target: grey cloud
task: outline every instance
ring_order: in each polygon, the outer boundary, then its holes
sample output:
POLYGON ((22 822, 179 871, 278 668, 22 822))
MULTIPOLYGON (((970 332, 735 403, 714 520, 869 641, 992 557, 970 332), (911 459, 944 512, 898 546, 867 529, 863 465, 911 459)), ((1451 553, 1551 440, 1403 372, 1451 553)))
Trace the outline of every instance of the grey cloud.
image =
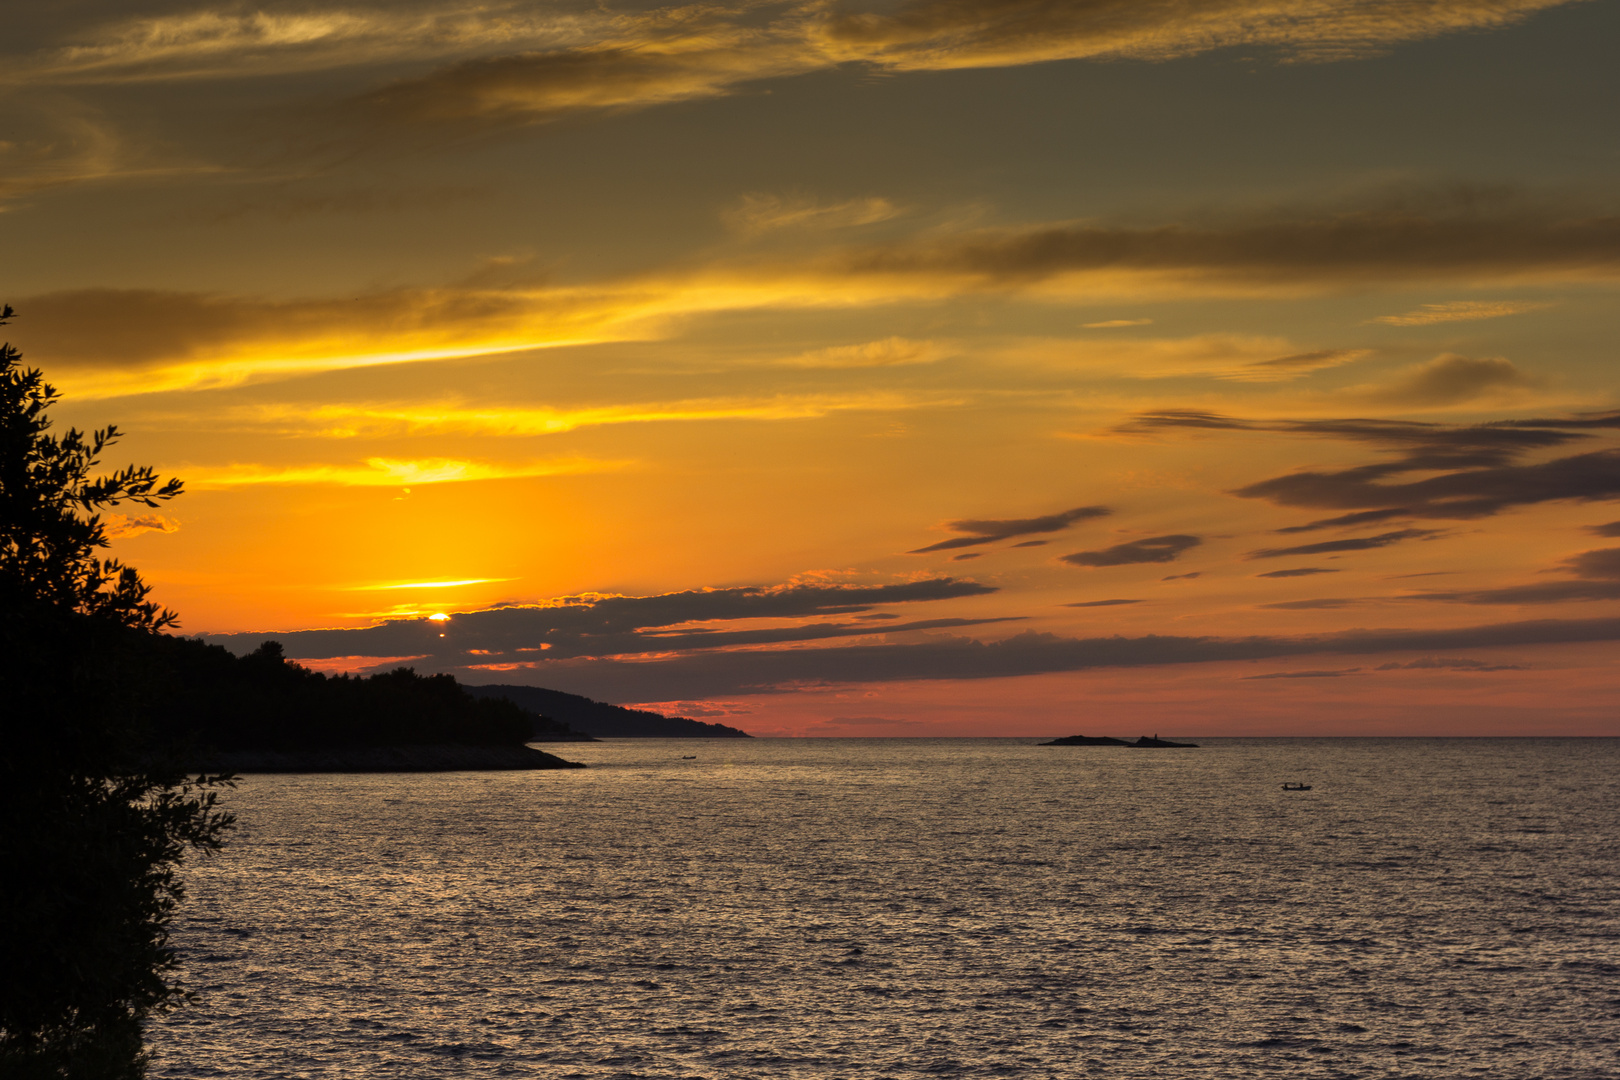
POLYGON ((1420 464, 1417 455, 1392 463, 1382 463, 1334 472, 1303 471, 1252 484, 1233 492, 1242 497, 1259 498, 1284 506, 1316 508, 1400 507, 1404 516, 1460 520, 1491 516, 1509 508, 1560 500, 1591 501, 1620 498, 1620 450, 1601 450, 1535 464, 1460 469, 1406 483, 1382 483, 1378 481, 1397 472, 1446 467, 1420 464))
MULTIPOLYGON (((1514 420, 1475 425, 1458 425, 1365 418, 1259 421, 1193 410, 1163 410, 1138 415, 1114 430, 1126 433, 1146 433, 1177 429, 1272 432, 1330 438, 1371 444, 1381 449, 1403 452, 1412 468, 1479 467, 1504 464, 1527 452, 1561 446, 1590 437, 1591 430, 1620 428, 1620 410, 1569 417, 1514 420)), ((1403 462, 1389 467, 1391 471, 1400 471, 1403 462)))
POLYGON ((1351 511, 1277 531, 1287 533, 1374 523, 1399 517, 1462 520, 1491 516, 1509 508, 1558 500, 1591 501, 1620 498, 1620 451, 1607 448, 1524 465, 1520 460, 1532 452, 1560 447, 1620 428, 1620 412, 1610 411, 1574 416, 1509 420, 1477 425, 1455 425, 1367 419, 1257 421, 1192 410, 1167 410, 1137 416, 1116 430, 1135 434, 1175 430, 1260 431, 1338 439, 1371 444, 1386 455, 1378 461, 1337 471, 1303 470, 1248 485, 1232 493, 1288 506, 1351 511), (1402 483, 1403 473, 1438 473, 1402 483))
POLYGON ((1620 580, 1620 548, 1608 548, 1588 551, 1573 556, 1563 561, 1569 572, 1583 578, 1620 580))
POLYGON ((1462 403, 1495 391, 1533 386, 1536 382, 1505 358, 1473 358, 1456 354, 1446 354, 1407 371, 1395 383, 1363 392, 1369 402, 1381 404, 1439 406, 1462 403))
POLYGON ((1361 600, 1344 598, 1316 598, 1263 604, 1257 606, 1263 609, 1290 610, 1329 610, 1358 605, 1361 600))
POLYGON ((1349 669, 1276 672, 1242 677, 1246 680, 1298 679, 1340 677, 1360 673, 1362 668, 1347 668, 1349 669))
POLYGON ((1369 350, 1353 349, 1322 350, 1290 355, 1246 365, 1244 370, 1250 372, 1305 373, 1348 363, 1366 355, 1369 350))
POLYGON ((1375 670, 1379 671, 1402 670, 1458 670, 1476 672, 1491 672, 1509 670, 1524 670, 1523 665, 1500 664, 1464 658, 1452 658, 1426 657, 1407 662, 1392 662, 1379 665, 1375 670))
POLYGON ((1191 572, 1189 573, 1167 576, 1161 579, 1162 581, 1183 580, 1188 580, 1197 578, 1202 576, 1202 572, 1191 572))
POLYGON ((963 561, 975 559, 982 557, 983 552, 973 552, 957 555, 952 557, 952 561, 963 561))
POLYGON ((544 664, 521 674, 521 680, 611 701, 655 701, 790 691, 797 687, 872 682, 993 678, 1092 669, 1235 661, 1313 655, 1366 655, 1395 652, 1441 653, 1482 648, 1620 640, 1620 618, 1576 620, 1535 620, 1446 629, 1404 630, 1358 630, 1320 636, 1227 638, 1151 636, 1076 639, 1029 631, 1001 641, 984 642, 962 637, 942 637, 920 643, 862 644, 844 647, 751 651, 712 651, 659 660, 576 659, 544 664))
POLYGON ((1329 528, 1352 527, 1383 522, 1394 518, 1412 516, 1406 507, 1397 507, 1379 510, 1357 512, 1314 521, 1302 525, 1280 528, 1274 531, 1279 534, 1295 534, 1329 528))
POLYGON ((21 300, 30 349, 60 365, 85 368, 138 368, 155 363, 228 352, 247 343, 285 343, 343 334, 368 333, 385 326, 395 333, 434 333, 504 329, 546 310, 560 314, 566 305, 549 305, 523 293, 462 289, 395 289, 336 299, 274 300, 160 290, 99 288, 42 294, 21 300))
POLYGON ((912 554, 922 554, 981 545, 1020 536, 1063 531, 1076 522, 1105 516, 1111 513, 1110 508, 1099 506, 1084 506, 1054 514, 1025 519, 962 519, 945 523, 948 529, 970 535, 948 539, 908 552, 912 554))
POLYGON ((1272 571, 1254 575, 1259 578, 1290 578, 1308 576, 1319 574, 1342 572, 1338 569, 1334 568, 1303 567, 1291 569, 1272 571))
POLYGON ((1405 529, 1367 537, 1322 542, 1291 547, 1258 549, 1247 553, 1246 558, 1256 559, 1367 550, 1385 547, 1410 539, 1430 538, 1439 535, 1439 530, 1405 529))
POLYGON ((1093 601, 1069 603, 1060 606, 1075 608, 1085 608, 1115 606, 1136 604, 1143 601, 1136 599, 1106 599, 1093 601))
POLYGON ((1586 527, 1587 531, 1599 536, 1608 537, 1620 537, 1620 521, 1605 524, 1586 527))
POLYGON ((1398 599, 1449 602, 1477 605, 1515 604, 1543 604, 1620 599, 1620 582, 1608 581, 1558 581, 1469 591, 1428 592, 1403 596, 1398 599))
POLYGON ((1348 209, 1289 214, 1278 210, 1256 220, 1204 225, 1172 224, 1144 227, 1071 225, 985 232, 924 243, 913 242, 849 251, 830 264, 842 274, 965 278, 985 289, 1027 285, 1077 273, 1134 271, 1180 282, 1180 287, 1229 286, 1369 285, 1418 280, 1483 280, 1532 274, 1610 279, 1620 272, 1620 217, 1604 214, 1581 216, 1521 209, 1428 206, 1407 208, 1348 209))
POLYGON ((1450 602, 1481 605, 1500 604, 1536 604, 1620 599, 1620 547, 1583 552, 1561 561, 1560 568, 1582 580, 1545 582, 1478 590, 1435 591, 1404 595, 1399 599, 1450 602))
MULTIPOLYGON (((437 663, 464 663, 467 652, 477 649, 487 662, 587 655, 610 655, 798 641, 871 634, 874 627, 817 622, 793 627, 735 631, 704 629, 668 630, 685 624, 743 619, 793 619, 864 613, 877 605, 945 600, 993 593, 995 588, 950 577, 886 585, 793 585, 703 590, 644 597, 565 597, 549 606, 512 606, 455 614, 447 626, 416 619, 391 620, 378 626, 349 630, 306 630, 277 634, 253 633, 209 636, 209 641, 244 652, 271 636, 281 641, 290 657, 306 659, 361 655, 378 656, 428 655, 437 663)), ((884 627, 885 633, 1003 620, 931 620, 884 627)))
POLYGON ((1079 552, 1061 556, 1061 561, 1075 565, 1091 567, 1105 567, 1149 563, 1164 563, 1173 561, 1183 552, 1202 543, 1201 537, 1182 534, 1173 534, 1119 544, 1105 549, 1079 552))

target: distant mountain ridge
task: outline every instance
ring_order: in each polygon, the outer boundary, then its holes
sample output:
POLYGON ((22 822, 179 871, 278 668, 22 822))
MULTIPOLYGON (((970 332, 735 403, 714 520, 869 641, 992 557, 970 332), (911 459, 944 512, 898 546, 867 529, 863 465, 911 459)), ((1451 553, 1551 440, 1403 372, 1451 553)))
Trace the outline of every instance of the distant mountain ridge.
MULTIPOLYGON (((655 738, 752 738, 747 732, 729 726, 612 705, 581 696, 539 687, 503 684, 481 685, 462 685, 467 692, 482 697, 507 699, 521 708, 563 725, 575 732, 606 738, 648 737, 655 738)), ((547 734, 556 729, 537 724, 536 734, 547 734)))

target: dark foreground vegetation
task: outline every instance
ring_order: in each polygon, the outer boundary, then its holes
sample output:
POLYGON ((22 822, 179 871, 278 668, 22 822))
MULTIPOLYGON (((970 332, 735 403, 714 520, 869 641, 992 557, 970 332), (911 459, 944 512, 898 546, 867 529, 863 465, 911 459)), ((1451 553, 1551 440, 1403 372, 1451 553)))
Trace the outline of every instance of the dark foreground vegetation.
POLYGON ((119 438, 116 428, 52 436, 47 414, 57 394, 9 345, 0 347, 0 682, 6 703, 0 719, 0 861, 7 875, 0 903, 0 1076, 11 1078, 137 1079, 145 1073, 141 1020, 183 998, 167 940, 169 920, 184 894, 177 870, 187 850, 215 851, 232 821, 214 801, 225 776, 187 776, 157 737, 163 677, 149 662, 150 649, 177 617, 147 599, 148 589, 133 569, 99 555, 107 543, 99 512, 127 501, 152 508, 181 493, 179 481, 160 482, 150 468, 132 467, 91 479, 102 452, 119 438))
POLYGON ((186 999, 168 941, 169 923, 185 895, 179 869, 186 854, 218 851, 233 820, 216 801, 246 753, 270 753, 294 768, 311 754, 338 767, 357 761, 388 767, 553 767, 567 764, 522 745, 534 720, 511 702, 475 699, 446 676, 422 677, 406 669, 368 678, 329 678, 286 662, 274 642, 241 659, 219 648, 165 634, 178 617, 147 598, 150 590, 135 570, 101 554, 108 544, 101 513, 126 502, 153 508, 181 494, 182 485, 136 465, 95 477, 102 454, 120 438, 116 428, 52 435, 48 412, 58 393, 9 344, 0 347, 0 759, 0 1053, 0 1078, 10 1080, 138 1080, 146 1074, 143 1020, 186 999))

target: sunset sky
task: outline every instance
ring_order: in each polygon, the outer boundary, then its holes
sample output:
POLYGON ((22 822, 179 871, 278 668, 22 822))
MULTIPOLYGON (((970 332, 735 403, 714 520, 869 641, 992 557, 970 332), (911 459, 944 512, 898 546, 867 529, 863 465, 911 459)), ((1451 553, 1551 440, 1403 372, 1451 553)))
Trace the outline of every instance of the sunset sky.
POLYGON ((772 3, 256 3, 72 0, 7 13, 0 144, 0 298, 19 312, 5 334, 63 393, 57 424, 128 431, 105 465, 151 464, 186 481, 184 498, 113 518, 113 553, 138 567, 187 632, 244 652, 270 636, 319 671, 445 670, 470 683, 528 683, 725 723, 762 735, 1620 734, 1620 400, 1615 334, 1620 265, 1620 6, 1611 0, 939 0, 772 3))

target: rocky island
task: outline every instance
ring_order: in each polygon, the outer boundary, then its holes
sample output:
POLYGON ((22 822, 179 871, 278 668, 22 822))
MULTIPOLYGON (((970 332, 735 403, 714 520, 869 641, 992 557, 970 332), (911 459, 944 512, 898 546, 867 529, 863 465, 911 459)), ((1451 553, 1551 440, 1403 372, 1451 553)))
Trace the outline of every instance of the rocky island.
POLYGON ((1098 737, 1079 735, 1073 735, 1038 744, 1042 746, 1122 746, 1129 745, 1125 740, 1109 737, 1098 737))
POLYGON ((1133 748, 1198 748, 1198 744, 1179 742, 1161 739, 1156 735, 1151 737, 1143 735, 1135 743, 1111 737, 1097 737, 1078 735, 1073 735, 1038 744, 1042 746, 1123 746, 1133 748))

